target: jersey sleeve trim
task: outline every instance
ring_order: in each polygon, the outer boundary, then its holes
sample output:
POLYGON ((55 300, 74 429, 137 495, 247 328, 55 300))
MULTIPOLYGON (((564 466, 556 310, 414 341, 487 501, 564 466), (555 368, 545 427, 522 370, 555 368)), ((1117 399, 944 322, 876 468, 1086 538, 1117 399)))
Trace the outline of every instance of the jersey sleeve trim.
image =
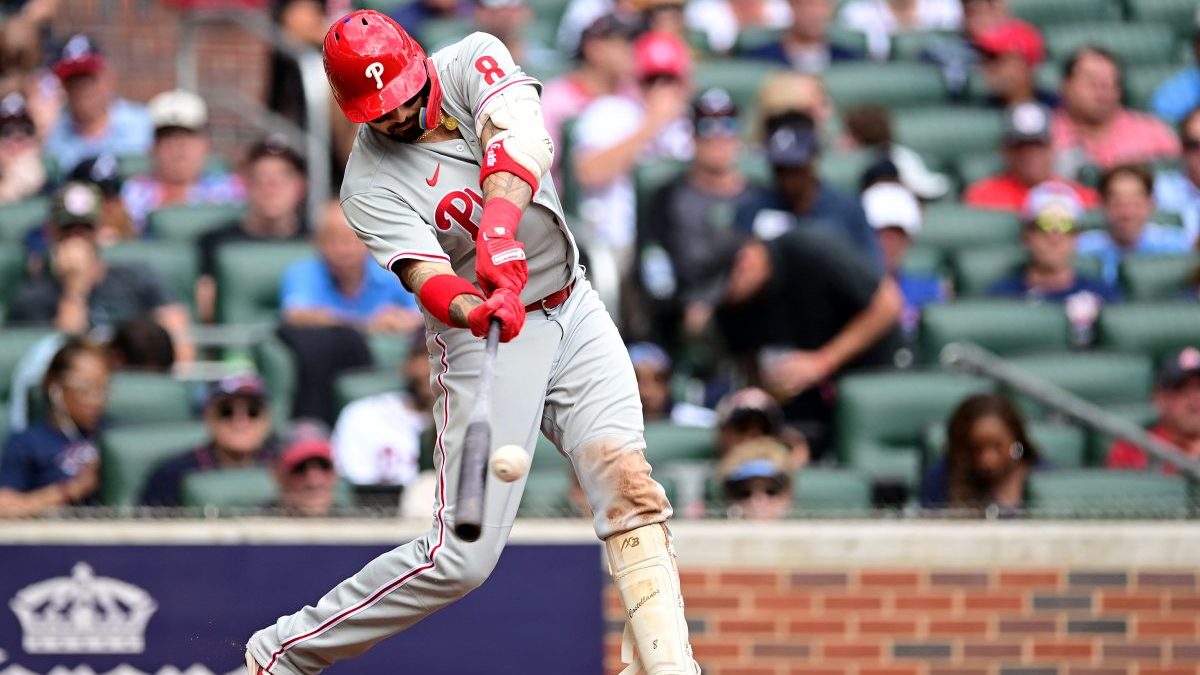
POLYGON ((401 251, 394 254, 387 263, 386 268, 390 270, 392 266, 396 261, 407 258, 431 262, 443 262, 448 264, 451 262, 449 256, 415 251, 401 251))
POLYGON ((519 85, 526 84, 535 86, 539 84, 537 79, 530 77, 519 77, 508 82, 491 91, 485 96, 481 100, 475 107, 473 114, 476 119, 489 100, 497 94, 509 87, 515 85, 519 85))

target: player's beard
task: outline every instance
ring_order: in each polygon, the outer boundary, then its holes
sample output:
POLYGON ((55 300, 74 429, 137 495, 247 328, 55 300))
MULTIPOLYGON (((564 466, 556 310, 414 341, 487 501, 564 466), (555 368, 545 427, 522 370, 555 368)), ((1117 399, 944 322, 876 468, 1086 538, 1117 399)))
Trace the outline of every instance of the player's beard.
POLYGON ((384 133, 389 137, 397 141, 407 143, 413 143, 423 134, 425 130, 421 128, 415 118, 410 125, 406 126, 399 123, 389 126, 384 133))

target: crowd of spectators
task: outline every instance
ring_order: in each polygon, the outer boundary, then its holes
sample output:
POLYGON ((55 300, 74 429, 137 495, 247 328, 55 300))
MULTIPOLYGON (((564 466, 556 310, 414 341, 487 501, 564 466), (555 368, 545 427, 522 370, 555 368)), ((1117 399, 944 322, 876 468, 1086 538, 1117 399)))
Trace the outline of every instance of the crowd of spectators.
MULTIPOLYGON (((1043 27, 1012 16, 1005 0, 572 0, 552 29, 527 0, 415 0, 388 12, 433 50, 471 29, 494 33, 528 71, 542 78, 545 121, 557 148, 555 178, 586 257, 610 256, 619 308, 647 424, 711 430, 710 490, 730 517, 777 520, 804 498, 797 477, 808 467, 837 467, 839 382, 848 375, 913 368, 925 310, 960 299, 947 259, 934 266, 915 265, 939 207, 1010 214, 1021 226, 1006 246, 1020 250, 1017 261, 980 290, 988 297, 1061 304, 1086 349, 1103 308, 1131 301, 1123 273, 1131 259, 1196 254, 1200 218, 1200 73, 1184 59, 1140 110, 1128 94, 1133 65, 1099 43, 1051 55, 1043 27), (934 65, 946 84, 948 107, 997 114, 1001 127, 986 172, 965 173, 957 163, 923 153, 886 97, 840 108, 834 74, 903 59, 934 65), (747 93, 734 78, 714 87, 704 69, 730 61, 762 86, 747 93), (914 57, 903 39, 929 35, 914 57)), ((252 468, 270 473, 276 495, 267 505, 298 515, 325 515, 349 498, 426 493, 432 395, 423 318, 413 298, 389 272, 374 265, 335 200, 308 214, 308 161, 284 136, 270 134, 224 155, 215 152, 210 103, 195 92, 169 88, 141 103, 126 99, 119 64, 93 35, 57 31, 50 0, 34 0, 4 25, 0 43, 25 57, 0 64, 0 207, 45 201, 49 214, 10 244, 25 248, 17 278, 0 301, 5 325, 48 332, 13 363, 9 432, 0 461, 0 513, 25 515, 60 505, 101 505, 100 472, 109 373, 153 372, 189 383, 195 423, 202 423, 207 440, 160 459, 134 500, 146 506, 182 507, 188 475, 252 468), (279 271, 265 338, 282 343, 293 375, 280 391, 252 349, 263 376, 240 371, 247 353, 197 338, 199 328, 225 328, 222 303, 243 291, 221 261, 228 251, 257 246, 294 247, 279 271), (225 209, 221 218, 184 239, 196 273, 181 286, 168 262, 113 253, 165 241, 161 215, 180 208, 225 209), (344 384, 365 371, 387 385, 363 392, 344 384)), ((944 414, 947 447, 912 488, 911 503, 1011 514, 1025 507, 1029 476, 1055 467, 1031 436, 1022 410, 1002 394, 972 395, 944 414)), ((1162 360, 1151 434, 1200 458, 1200 354, 1191 346, 1162 360)), ((289 40, 317 49, 329 21, 352 8, 348 0, 274 2, 273 16, 289 40)), ((283 52, 271 54, 265 105, 298 125, 308 125, 299 72, 283 52)), ((1111 468, 1146 469, 1152 464, 1143 448, 1118 440, 1106 458, 1111 468)), ((356 129, 334 114, 330 151, 337 181, 356 129)), ((1175 298, 1196 312, 1200 267, 1175 298)), ((1200 60, 1200 12, 1190 46, 1200 60)))

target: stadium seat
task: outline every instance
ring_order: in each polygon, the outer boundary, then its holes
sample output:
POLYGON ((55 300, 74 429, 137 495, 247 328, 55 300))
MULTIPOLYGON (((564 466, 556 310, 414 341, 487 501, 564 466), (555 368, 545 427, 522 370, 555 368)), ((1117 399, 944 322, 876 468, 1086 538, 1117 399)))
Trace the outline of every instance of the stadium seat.
POLYGON ((822 179, 837 188, 852 194, 858 194, 860 190, 861 179, 865 171, 874 163, 878 161, 879 155, 871 151, 841 151, 827 153, 818 159, 818 173, 822 179))
POLYGON ((948 304, 927 306, 922 313, 919 331, 920 350, 923 361, 930 364, 937 363, 942 349, 948 344, 957 341, 970 342, 1003 356, 1043 350, 1066 350, 1069 344, 1069 325, 1062 306, 1054 304, 1032 304, 1022 300, 962 300, 948 304))
POLYGON ((958 251, 950 257, 958 297, 986 296, 993 285, 1003 279, 1019 272, 1027 258, 1026 250, 1017 245, 1008 245, 995 244, 988 246, 980 246, 958 251))
POLYGON ((427 53, 431 53, 463 38, 473 31, 473 24, 470 18, 456 17, 449 18, 434 18, 423 21, 418 32, 418 40, 425 48, 427 53))
POLYGON ((943 44, 961 43, 961 36, 958 32, 944 31, 931 31, 922 30, 901 32, 892 36, 890 58, 896 61, 919 61, 925 56, 928 49, 936 49, 943 44))
POLYGON ((241 217, 245 206, 234 204, 198 204, 166 207, 152 211, 147 216, 146 226, 147 232, 152 238, 193 242, 202 235, 241 217))
POLYGON ((783 33, 783 29, 762 27, 739 28, 733 51, 735 55, 770 44, 779 40, 783 33))
MULTIPOLYGON (((400 335, 393 333, 369 333, 366 337, 375 365, 381 368, 396 368, 407 358, 411 341, 409 335, 400 335)), ((422 347, 421 351, 425 353, 426 349, 422 347)))
POLYGON ((373 368, 343 373, 335 380, 333 389, 335 410, 340 411, 348 404, 359 399, 374 395, 392 392, 399 392, 404 384, 399 374, 395 368, 373 368))
POLYGON ((1004 164, 1002 156, 994 150, 989 150, 960 157, 955 163, 955 171, 965 188, 976 182, 1000 174, 1004 169, 1004 164))
POLYGON ((837 455, 843 466, 859 470, 877 479, 899 480, 910 486, 916 485, 920 467, 920 444, 923 431, 930 422, 946 418, 959 401, 970 395, 990 390, 992 385, 987 379, 942 372, 914 372, 849 375, 839 381, 835 422, 837 455))
POLYGON ((753 109, 758 91, 764 81, 777 67, 759 60, 741 59, 721 59, 708 61, 698 64, 693 72, 694 90, 700 92, 711 87, 720 87, 726 90, 734 101, 745 111, 753 109))
POLYGON ((275 335, 272 334, 254 346, 250 353, 254 368, 261 376, 271 397, 270 406, 276 425, 290 418, 293 398, 298 384, 298 367, 292 350, 275 335))
POLYGON ((865 33, 834 24, 829 27, 828 38, 831 44, 835 44, 856 53, 866 55, 868 51, 868 41, 865 33))
POLYGON ((930 276, 941 276, 943 272, 943 266, 944 260, 940 250, 935 248, 919 245, 915 245, 908 250, 902 263, 902 268, 906 273, 929 277, 930 276))
MULTIPOLYGON (((1106 405, 1102 407, 1112 415, 1133 423, 1144 429, 1150 429, 1156 422, 1159 415, 1158 410, 1150 399, 1138 402, 1106 405)), ((1111 435, 1095 429, 1088 429, 1088 444, 1089 464, 1101 467, 1105 463, 1109 449, 1115 438, 1111 435)))
POLYGON ((1124 518, 1177 517, 1187 515, 1189 500, 1187 484, 1182 477, 1142 471, 1112 471, 1101 469, 1064 469, 1035 472, 1030 478, 1028 488, 1032 511, 1035 516, 1091 518, 1124 518))
POLYGON ((179 380, 167 374, 136 372, 116 372, 111 376, 106 414, 114 424, 135 424, 155 422, 171 422, 191 420, 196 416, 193 405, 195 391, 193 383, 179 380))
POLYGON ((118 157, 118 164, 117 169, 118 173, 123 180, 141 174, 146 174, 150 172, 152 164, 152 160, 149 154, 143 154, 141 155, 123 155, 118 157))
POLYGON ((10 393, 12 376, 15 369, 30 348, 43 339, 55 333, 52 329, 44 327, 5 327, 0 330, 0 401, 7 401, 10 393))
POLYGON ((280 279, 287 268, 294 262, 315 255, 315 249, 306 242, 252 242, 219 248, 217 253, 216 274, 218 285, 217 314, 220 323, 261 323, 273 321, 279 311, 280 279))
POLYGON ((19 286, 24 276, 25 252, 21 246, 15 245, 0 245, 0 319, 3 318, 5 305, 19 286))
POLYGON ((530 472, 526 479, 525 488, 518 511, 518 516, 529 517, 560 517, 570 509, 568 494, 571 484, 569 470, 565 464, 560 463, 556 470, 530 472))
POLYGON ((840 110, 864 104, 879 104, 893 109, 906 107, 935 105, 946 99, 946 88, 940 72, 935 66, 921 63, 850 63, 833 65, 825 71, 824 78, 827 91, 840 110))
POLYGON ((1098 346, 1116 350, 1140 352, 1150 354, 1157 362, 1173 351, 1188 346, 1200 346, 1200 304, 1192 302, 1143 302, 1111 305, 1102 309, 1096 328, 1098 346))
MULTIPOLYGON (((1009 364, 1097 405, 1149 401, 1154 377, 1154 365, 1150 357, 1142 354, 1095 351, 1089 352, 1074 352, 1073 351, 1010 357, 1009 364)), ((1027 415, 1045 415, 1050 409, 1039 402, 1014 391, 1012 397, 1027 415)))
POLYGON ((570 117, 561 123, 559 147, 555 148, 556 152, 556 163, 560 185, 559 195, 564 212, 570 217, 579 214, 579 205, 581 197, 581 187, 575 177, 574 164, 574 137, 575 129, 578 123, 578 117, 570 117))
POLYGON ((646 458, 655 466, 674 461, 712 461, 716 456, 715 433, 712 429, 677 425, 670 422, 650 422, 645 426, 646 458))
POLYGON ((1114 0, 1008 0, 1009 9, 1013 15, 1039 26, 1114 19, 1119 19, 1119 9, 1114 0))
POLYGON ((1016 215, 1005 211, 969 208, 956 203, 942 203, 929 206, 925 211, 922 228, 917 238, 918 243, 948 252, 971 247, 1018 244, 1020 235, 1020 221, 1016 215))
POLYGON ((1124 0, 1130 17, 1133 21, 1165 24, 1173 27, 1179 38, 1187 38, 1191 36, 1195 25, 1195 14, 1197 6, 1195 0, 1124 0))
POLYGON ((48 198, 42 197, 32 197, 19 201, 0 205, 0 241, 9 242, 21 242, 26 235, 33 229, 46 223, 50 212, 50 203, 48 198))
POLYGON ((966 154, 991 150, 997 146, 1002 132, 1002 111, 988 109, 946 106, 941 107, 904 108, 894 111, 893 118, 896 141, 913 149, 938 166, 942 166, 966 154))
MULTIPOLYGON (((1040 452, 1043 460, 1055 468, 1082 468, 1087 462, 1087 435, 1083 429, 1076 425, 1034 421, 1027 423, 1027 433, 1040 452)), ((947 452, 946 420, 927 427, 923 444, 925 467, 929 467, 947 452)))
POLYGON ((668 159, 638 163, 634 169, 633 176, 638 222, 641 227, 647 227, 648 220, 649 206, 656 192, 687 170, 688 164, 684 161, 668 159))
POLYGON ((1088 45, 1101 46, 1114 53, 1125 67, 1141 64, 1168 63, 1173 61, 1175 54, 1176 38, 1170 25, 1156 23, 1080 22, 1052 26, 1045 31, 1046 46, 1051 59, 1061 63, 1081 47, 1088 45))
POLYGON ((1173 63, 1159 63, 1133 66, 1127 69, 1123 79, 1126 102, 1131 107, 1142 110, 1148 110, 1154 93, 1160 85, 1179 71, 1180 67, 1173 63))
POLYGON ((101 440, 101 499, 106 506, 130 506, 138 503, 149 477, 157 466, 166 459, 183 453, 207 440, 208 433, 203 423, 198 421, 185 421, 126 425, 106 430, 101 440))
POLYGON ((102 255, 106 261, 117 263, 138 263, 151 268, 164 279, 178 302, 190 306, 194 304, 195 292, 195 282, 198 272, 198 265, 195 245, 187 242, 166 240, 130 240, 102 248, 102 255))
POLYGON ((795 473, 793 479, 794 509, 802 513, 807 513, 832 515, 836 513, 851 514, 868 511, 872 506, 872 484, 869 476, 863 472, 859 471, 814 466, 805 468, 795 473))
POLYGON ((244 469, 230 469, 191 473, 183 479, 181 492, 182 504, 186 507, 216 506, 222 508, 256 508, 265 506, 276 499, 278 495, 277 486, 268 469, 264 468, 248 468, 244 469))
POLYGON ((1132 301, 1181 299, 1194 276, 1200 272, 1200 255, 1181 255, 1179 256, 1153 256, 1128 258, 1121 263, 1119 277, 1127 298, 1132 301))

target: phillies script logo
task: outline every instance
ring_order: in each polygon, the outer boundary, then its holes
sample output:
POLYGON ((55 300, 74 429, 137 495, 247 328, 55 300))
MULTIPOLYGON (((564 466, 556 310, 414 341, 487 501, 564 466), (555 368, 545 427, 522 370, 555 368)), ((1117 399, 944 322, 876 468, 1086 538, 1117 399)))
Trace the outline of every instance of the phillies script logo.
POLYGON ((478 232, 478 227, 472 220, 477 207, 481 209, 484 201, 482 195, 470 188, 460 190, 449 192, 439 202, 435 210, 434 224, 441 232, 449 232, 453 226, 457 225, 468 233, 472 239, 476 239, 478 232))

